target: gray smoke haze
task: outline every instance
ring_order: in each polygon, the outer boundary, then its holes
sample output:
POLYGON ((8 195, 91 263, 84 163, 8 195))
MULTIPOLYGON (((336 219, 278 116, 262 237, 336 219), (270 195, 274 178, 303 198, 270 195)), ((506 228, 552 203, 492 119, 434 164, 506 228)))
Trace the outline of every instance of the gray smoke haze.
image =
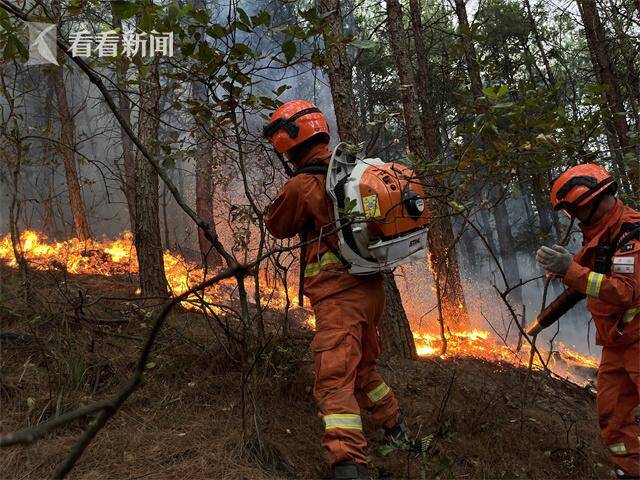
MULTIPOLYGON (((122 155, 118 125, 99 94, 82 74, 66 72, 66 87, 72 111, 76 113, 79 172, 88 215, 95 237, 113 237, 129 229, 126 205, 120 186, 122 155)), ((60 156, 48 142, 35 139, 30 140, 29 163, 23 167, 20 185, 22 199, 20 228, 47 229, 45 208, 48 203, 56 219, 52 232, 58 238, 67 238, 72 235, 72 225, 60 156)), ((58 136, 58 125, 54 96, 42 67, 20 67, 21 71, 16 76, 16 92, 27 92, 17 97, 22 117, 19 127, 33 136, 58 136), (51 117, 52 131, 46 132, 48 117, 51 117)), ((478 327, 488 329, 481 314, 485 314, 497 328, 504 328, 503 319, 508 319, 508 314, 491 286, 494 282, 502 288, 496 267, 478 239, 473 241, 480 256, 477 260, 479 268, 473 272, 462 248, 458 248, 468 305, 478 327)), ((274 72, 272 79, 264 79, 254 87, 257 93, 266 95, 283 84, 291 85, 281 97, 281 101, 302 98, 315 103, 326 115, 332 133, 332 146, 338 142, 336 122, 328 80, 322 71, 303 65, 274 72)), ((397 273, 412 319, 429 324, 436 321, 433 279, 429 269, 424 266, 401 268, 397 273)), ((590 317, 583 302, 561 321, 557 340, 574 347, 582 353, 598 353, 593 343, 594 329, 588 327, 590 317)), ((196 230, 169 196, 167 206, 168 229, 172 241, 189 248, 196 248, 196 230)), ((170 173, 192 207, 195 200, 193 160, 179 163, 170 173)), ((521 287, 527 322, 531 323, 540 308, 543 280, 538 280, 521 287)), ((9 231, 9 205, 11 201, 10 172, 4 170, 0 179, 0 234, 9 231)), ((515 235, 533 227, 526 224, 525 207, 521 199, 511 198, 508 202, 509 214, 514 221, 512 227, 515 235)), ((515 254, 522 279, 526 280, 543 274, 533 260, 535 249, 515 254)), ((167 140, 172 124, 184 127, 191 120, 183 114, 168 109, 162 119, 165 124, 160 140, 167 140)), ((247 119, 258 137, 263 118, 256 115, 247 119)), ((191 137, 182 131, 176 144, 188 148, 191 137)), ((549 301, 562 291, 558 284, 550 289, 549 301)), ((252 14, 252 2, 242 2, 245 9, 252 14)), ((541 337, 550 338, 556 329, 550 328, 541 337)), ((570 248, 575 252, 579 247, 574 242, 570 248)), ((0 98, 1 105, 6 107, 6 99, 0 98)), ((7 71, 10 77, 16 72, 7 71)))

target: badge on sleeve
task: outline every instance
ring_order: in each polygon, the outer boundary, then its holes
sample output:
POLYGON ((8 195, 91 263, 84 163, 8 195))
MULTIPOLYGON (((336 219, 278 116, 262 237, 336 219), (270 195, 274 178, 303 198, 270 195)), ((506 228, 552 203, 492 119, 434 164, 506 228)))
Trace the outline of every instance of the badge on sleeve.
POLYGON ((631 274, 635 273, 635 256, 613 256, 613 272, 616 273, 631 274))

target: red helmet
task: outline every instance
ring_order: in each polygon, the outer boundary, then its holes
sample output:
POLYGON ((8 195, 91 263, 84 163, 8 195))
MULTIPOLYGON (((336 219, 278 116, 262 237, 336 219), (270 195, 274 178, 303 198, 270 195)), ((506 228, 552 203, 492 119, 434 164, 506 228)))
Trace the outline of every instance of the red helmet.
POLYGON ((617 185, 615 181, 605 169, 594 164, 584 164, 570 168, 560 175, 553 184, 552 188, 551 197, 552 205, 555 210, 559 210, 569 206, 577 207, 585 205, 595 198, 611 185, 617 185))
POLYGON ((315 105, 303 100, 294 100, 285 103, 278 108, 270 117, 270 122, 263 129, 263 136, 271 142, 277 152, 284 153, 295 147, 313 136, 319 134, 326 134, 328 143, 329 128, 326 121, 322 113, 315 105))

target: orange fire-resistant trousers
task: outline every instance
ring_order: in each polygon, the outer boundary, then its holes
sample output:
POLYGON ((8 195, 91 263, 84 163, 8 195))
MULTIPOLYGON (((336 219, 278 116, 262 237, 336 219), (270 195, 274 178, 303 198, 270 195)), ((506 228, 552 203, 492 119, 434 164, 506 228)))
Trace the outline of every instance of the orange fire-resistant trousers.
POLYGON ((603 347, 600 366, 598 372, 598 389, 597 402, 599 421, 603 440, 608 449, 611 460, 629 476, 640 476, 640 428, 635 417, 635 410, 640 403, 640 343, 636 341, 628 346, 603 347))
POLYGON ((398 404, 394 394, 374 369, 381 350, 378 327, 384 308, 385 297, 382 281, 374 282, 365 282, 345 291, 338 293, 318 302, 313 306, 316 318, 316 333, 311 345, 314 354, 315 374, 314 394, 326 429, 321 443, 328 451, 330 465, 345 460, 363 464, 367 462, 366 448, 367 444, 362 428, 360 409, 369 410, 377 427, 393 427, 398 419, 398 404))

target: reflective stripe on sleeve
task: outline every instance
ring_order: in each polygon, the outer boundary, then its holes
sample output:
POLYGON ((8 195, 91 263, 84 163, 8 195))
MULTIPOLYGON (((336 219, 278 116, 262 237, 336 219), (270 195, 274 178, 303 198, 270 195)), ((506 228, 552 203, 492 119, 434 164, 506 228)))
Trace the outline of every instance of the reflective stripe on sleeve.
POLYGON ((372 390, 367 393, 368 398, 374 403, 376 403, 384 398, 391 390, 387 384, 383 382, 372 390))
POLYGON ((304 272, 304 277, 311 277, 316 275, 320 272, 321 268, 329 264, 341 263, 339 259, 334 253, 329 251, 323 254, 319 262, 310 263, 306 265, 304 272))
POLYGON ((358 430, 362 431, 362 424, 360 415, 352 414, 330 414, 323 417, 325 425, 325 430, 335 429, 336 428, 358 430))
POLYGON ((627 453, 626 447, 625 447, 624 443, 617 443, 609 445, 608 444, 609 451, 615 455, 626 455, 627 453))
POLYGON ((586 291, 585 293, 589 296, 597 298, 599 295, 602 282, 604 275, 599 273, 593 272, 592 270, 589 274, 587 282, 586 291))
POLYGON ((631 322, 639 313, 640 315, 640 306, 636 306, 638 307, 633 307, 624 312, 624 313, 621 319, 622 324, 626 324, 631 322))

